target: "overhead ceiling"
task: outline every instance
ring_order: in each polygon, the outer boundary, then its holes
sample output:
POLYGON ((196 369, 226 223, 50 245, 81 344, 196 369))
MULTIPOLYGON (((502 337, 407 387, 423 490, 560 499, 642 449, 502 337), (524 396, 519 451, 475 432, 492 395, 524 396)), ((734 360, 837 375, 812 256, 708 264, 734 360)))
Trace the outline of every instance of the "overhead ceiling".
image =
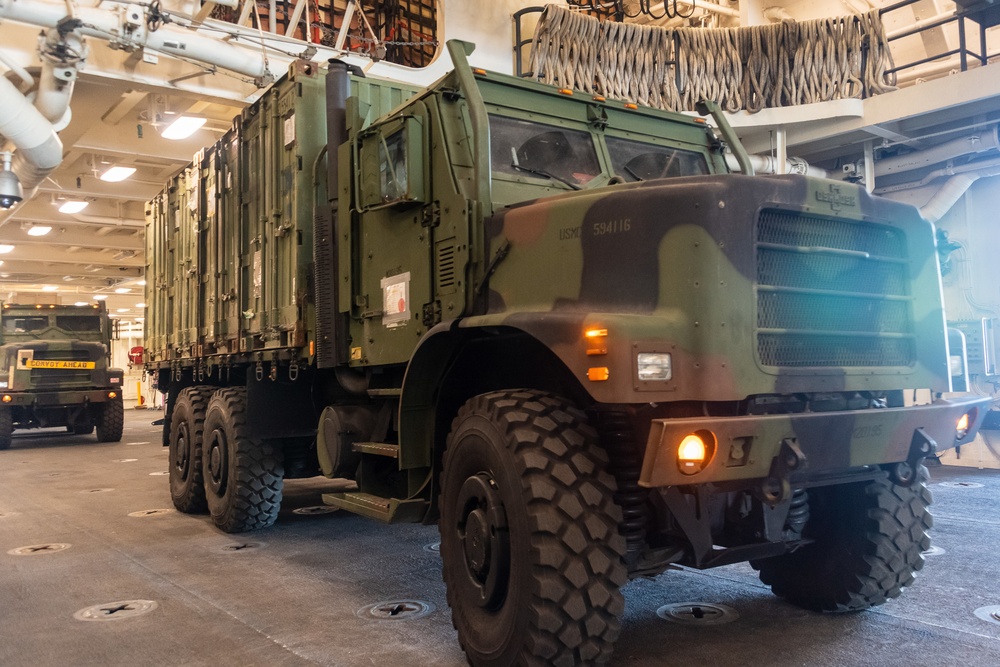
MULTIPOLYGON (((90 39, 90 54, 72 95, 72 121, 59 133, 64 146, 64 161, 40 187, 37 197, 18 206, 15 214, 0 225, 0 244, 14 245, 16 250, 0 256, 0 300, 76 302, 106 296, 110 311, 126 319, 141 318, 145 202, 162 189, 166 180, 186 165, 197 151, 217 140, 231 125, 231 120, 261 90, 245 77, 232 76, 197 65, 147 53, 115 51, 99 40, 90 39), (185 111, 207 117, 207 125, 185 140, 169 141, 158 134, 171 117, 185 111), (97 178, 111 164, 136 167, 133 177, 111 184, 97 178), (78 214, 59 213, 58 204, 69 199, 88 201, 88 207, 78 214), (31 226, 52 227, 45 236, 29 236, 31 226)), ((1000 79, 983 70, 964 73, 966 83, 944 79, 869 100, 769 110, 753 116, 734 117, 734 124, 752 152, 769 152, 774 142, 773 128, 785 127, 790 153, 830 165, 857 154, 865 140, 903 142, 919 148, 929 135, 940 135, 997 119, 1000 102, 1000 79)), ((496 58, 482 65, 498 69, 497 62, 510 61, 510 17, 513 10, 531 3, 506 0, 490 3, 489 17, 469 3, 446 3, 445 25, 465 39, 497 42, 496 58)), ((0 51, 26 66, 37 66, 37 28, 7 21, 0 24, 0 51)), ((271 53, 272 71, 280 72, 292 56, 310 47, 304 42, 281 37, 279 49, 271 53)), ((767 2, 807 18, 829 9, 827 2, 767 2)), ((925 1, 913 6, 912 21, 954 8, 954 3, 925 1)), ((432 69, 410 72, 415 81, 425 84, 448 65, 439 61, 432 69)), ((90 0, 92 6, 115 9, 119 3, 90 0)), ((912 14, 906 14, 895 22, 904 26, 912 14)), ((317 59, 333 55, 321 49, 317 59)), ((481 45, 479 58, 489 53, 481 45)))

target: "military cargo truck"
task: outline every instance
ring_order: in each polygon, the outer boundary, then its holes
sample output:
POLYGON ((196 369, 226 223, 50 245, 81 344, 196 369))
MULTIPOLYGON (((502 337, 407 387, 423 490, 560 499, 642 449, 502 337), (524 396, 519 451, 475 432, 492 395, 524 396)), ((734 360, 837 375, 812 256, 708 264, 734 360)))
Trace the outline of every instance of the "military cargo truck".
POLYGON ((438 521, 447 595, 461 644, 473 665, 601 664, 610 657, 623 609, 621 586, 631 577, 659 574, 675 563, 700 569, 749 560, 776 594, 810 609, 845 612, 883 603, 912 582, 930 542, 925 457, 972 439, 986 410, 984 399, 948 399, 949 367, 933 229, 911 206, 872 197, 855 185, 794 175, 760 177, 727 172, 724 143, 750 164, 722 114, 714 114, 720 137, 705 121, 470 68, 466 43, 450 42, 455 71, 424 91, 364 78, 341 63, 299 63, 149 205, 146 365, 167 393, 164 444, 170 447, 170 491, 177 509, 207 512, 224 532, 268 527, 277 517, 284 478, 315 474, 356 481, 356 490, 324 495, 325 503, 384 521, 438 521), (914 404, 918 388, 934 399, 914 404))
POLYGON ((123 370, 110 367, 111 321, 103 304, 76 306, 49 304, 20 305, 5 303, 0 306, 0 353, 5 371, 0 377, 0 449, 10 448, 12 430, 45 427, 63 427, 75 434, 95 433, 99 442, 119 441, 122 437, 124 414, 122 398, 123 370))

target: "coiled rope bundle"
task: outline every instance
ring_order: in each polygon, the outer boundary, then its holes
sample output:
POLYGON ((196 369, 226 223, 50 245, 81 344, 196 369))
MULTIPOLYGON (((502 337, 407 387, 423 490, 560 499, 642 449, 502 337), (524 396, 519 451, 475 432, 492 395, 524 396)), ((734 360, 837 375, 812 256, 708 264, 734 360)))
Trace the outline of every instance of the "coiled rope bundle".
POLYGON ((758 111, 762 108, 788 106, 877 94, 894 89, 895 76, 885 74, 892 61, 878 10, 855 16, 737 28, 702 29, 696 28, 667 29, 636 24, 604 21, 555 5, 548 5, 540 18, 532 44, 530 68, 538 81, 668 110, 693 110, 700 99, 714 100, 727 111, 758 111))

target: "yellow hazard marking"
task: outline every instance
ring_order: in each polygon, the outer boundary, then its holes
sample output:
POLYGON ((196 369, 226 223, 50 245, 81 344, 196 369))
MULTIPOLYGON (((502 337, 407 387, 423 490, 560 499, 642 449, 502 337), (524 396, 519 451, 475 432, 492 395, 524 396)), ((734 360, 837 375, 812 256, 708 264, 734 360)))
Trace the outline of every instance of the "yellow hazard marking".
POLYGON ((27 368, 60 369, 94 369, 96 364, 91 361, 86 362, 82 361, 58 360, 47 360, 31 359, 27 361, 27 368))

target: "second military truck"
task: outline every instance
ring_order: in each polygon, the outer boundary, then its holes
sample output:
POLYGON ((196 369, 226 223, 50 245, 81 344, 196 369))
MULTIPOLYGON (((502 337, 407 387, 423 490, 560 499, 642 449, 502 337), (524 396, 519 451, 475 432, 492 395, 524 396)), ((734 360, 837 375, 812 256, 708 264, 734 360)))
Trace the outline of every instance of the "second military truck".
POLYGON ((86 434, 95 433, 99 442, 119 441, 122 437, 124 414, 122 395, 123 370, 111 367, 112 324, 103 303, 81 306, 50 304, 22 304, 4 303, 0 308, 0 359, 4 363, 0 372, 0 450, 10 447, 13 430, 46 427, 64 427, 71 433, 86 434))
POLYGON ((922 565, 930 519, 924 458, 973 438, 985 412, 984 400, 939 398, 951 385, 933 229, 911 206, 873 197, 851 184, 794 175, 762 177, 727 173, 723 143, 746 157, 720 114, 722 141, 704 121, 470 68, 467 44, 451 42, 455 71, 424 91, 362 77, 341 63, 299 63, 148 206, 146 365, 167 395, 164 443, 170 447, 170 494, 180 511, 205 512, 227 533, 262 528, 276 520, 284 478, 322 474, 356 481, 356 490, 323 496, 326 503, 384 521, 438 521, 448 599, 461 644, 473 665, 603 664, 611 655, 623 612, 622 585, 631 577, 660 574, 674 563, 703 569, 748 559, 775 593, 803 607, 831 611, 860 610, 898 596, 922 565), (914 406, 916 389, 929 389, 935 400, 914 406))

